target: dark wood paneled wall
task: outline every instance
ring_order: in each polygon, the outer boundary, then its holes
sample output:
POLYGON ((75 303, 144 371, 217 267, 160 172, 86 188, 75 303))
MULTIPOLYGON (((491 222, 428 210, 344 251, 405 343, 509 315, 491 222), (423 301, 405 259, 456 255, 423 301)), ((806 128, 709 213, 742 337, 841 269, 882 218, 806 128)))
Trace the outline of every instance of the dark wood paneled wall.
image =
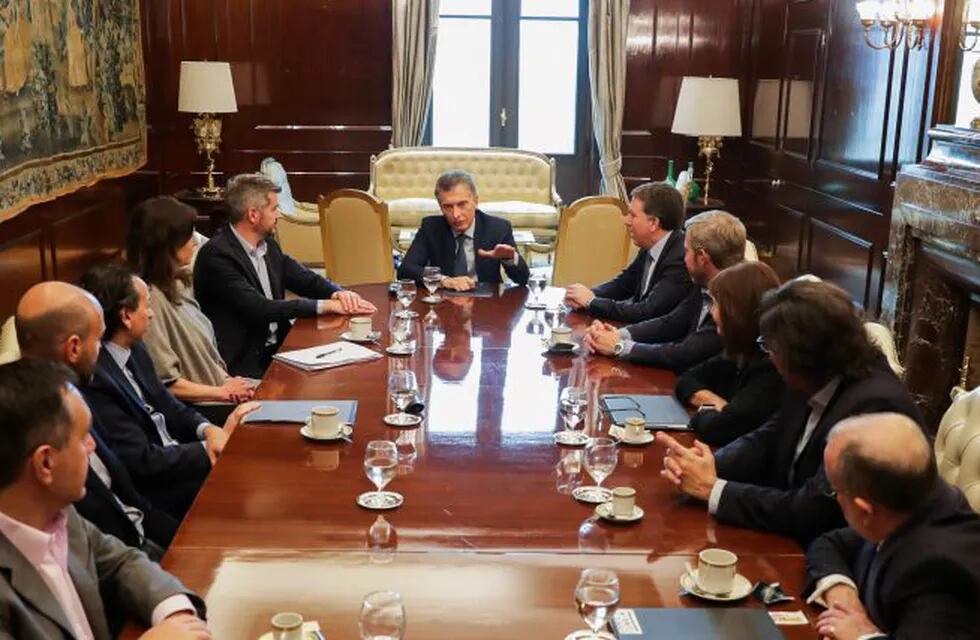
POLYGON ((31 286, 43 280, 54 279, 75 282, 89 266, 98 261, 122 255, 127 225, 127 211, 139 201, 154 194, 155 186, 152 180, 130 176, 125 178, 105 181, 47 203, 36 205, 0 226, 0 322, 13 313, 18 299, 31 286))
POLYGON ((894 182, 899 166, 922 158, 926 131, 932 120, 932 98, 938 43, 932 34, 922 51, 875 51, 866 45, 851 0, 739 0, 739 10, 744 141, 739 144, 735 168, 727 163, 730 201, 737 213, 750 224, 750 232, 784 278, 808 271, 838 283, 872 314, 879 312, 894 182))
MULTIPOLYGON (((631 0, 627 47, 627 75, 622 146, 624 160, 623 173, 628 189, 642 182, 664 179, 668 159, 674 159, 678 173, 698 154, 694 138, 672 135, 670 131, 682 77, 686 75, 701 76, 736 77, 739 71, 740 40, 739 27, 739 0, 631 0)), ((725 160, 730 153, 727 149, 722 152, 725 160)), ((720 183, 717 195, 724 195, 720 183)))
POLYGON ((146 170, 158 176, 161 193, 201 184, 203 163, 195 151, 190 128, 191 115, 176 113, 181 60, 219 60, 231 62, 239 109, 238 113, 225 115, 222 150, 217 160, 222 184, 228 174, 257 170, 262 159, 273 155, 285 165, 295 196, 314 203, 318 194, 344 187, 367 188, 370 156, 386 148, 390 142, 391 58, 391 2, 381 0, 142 0, 147 77, 150 159, 146 170))

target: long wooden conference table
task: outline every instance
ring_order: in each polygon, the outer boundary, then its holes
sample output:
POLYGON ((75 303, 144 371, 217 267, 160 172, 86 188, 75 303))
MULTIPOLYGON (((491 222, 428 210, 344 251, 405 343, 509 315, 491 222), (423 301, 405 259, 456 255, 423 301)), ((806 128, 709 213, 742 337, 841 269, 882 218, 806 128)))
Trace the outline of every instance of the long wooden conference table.
MULTIPOLYGON (((596 567, 615 569, 621 581, 621 607, 718 607, 680 592, 679 578, 701 549, 720 546, 739 554, 738 571, 752 581, 778 582, 798 600, 772 610, 803 610, 812 621, 816 612, 799 601, 805 561, 800 548, 789 539, 717 524, 701 503, 682 497, 659 475, 665 451, 658 445, 620 446, 618 466, 604 486, 633 486, 646 517, 631 525, 607 524, 569 494, 576 485, 593 484, 582 466, 580 450, 556 446, 551 435, 563 426, 557 410, 560 390, 567 385, 587 386, 592 397, 586 428, 593 433, 608 432, 609 422, 595 406, 603 393, 672 393, 674 377, 671 373, 583 355, 544 355, 541 340, 549 331, 544 313, 525 309, 526 288, 510 288, 491 298, 452 298, 433 306, 417 300, 419 349, 410 357, 392 357, 311 373, 273 362, 259 388, 259 399, 355 400, 359 403, 351 443, 325 444, 304 440, 295 424, 242 425, 235 431, 165 557, 162 565, 205 598, 215 639, 255 639, 268 630, 270 617, 277 611, 296 611, 319 623, 327 639, 359 639, 357 623, 362 597, 373 589, 400 591, 407 612, 407 639, 560 638, 585 626, 576 611, 573 592, 581 568, 596 567), (399 473, 387 488, 406 497, 403 506, 386 512, 368 511, 354 504, 358 494, 373 489, 362 470, 366 442, 377 439, 395 440, 399 450, 399 473), (381 418, 392 410, 387 395, 388 372, 405 366, 415 371, 426 407, 424 423, 412 430, 387 427, 381 418)), ((345 317, 297 320, 283 348, 287 350, 336 341, 349 325, 345 317)), ((379 308, 373 327, 383 331, 378 350, 389 344, 388 315, 398 304, 381 284, 356 288, 379 308)), ((780 627, 787 638, 815 638, 810 626, 780 627)), ((580 334, 590 319, 573 312, 566 321, 580 334)), ((751 596, 729 606, 762 607, 751 596)), ((138 636, 132 627, 124 637, 138 636)))

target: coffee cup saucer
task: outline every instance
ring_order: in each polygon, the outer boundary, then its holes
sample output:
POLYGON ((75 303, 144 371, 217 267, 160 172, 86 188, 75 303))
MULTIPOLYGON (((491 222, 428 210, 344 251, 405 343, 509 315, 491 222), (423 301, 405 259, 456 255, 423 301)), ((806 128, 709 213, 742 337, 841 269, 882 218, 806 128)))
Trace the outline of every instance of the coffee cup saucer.
POLYGON ((385 348, 385 352, 391 355, 403 356, 407 356, 411 355, 415 353, 415 348, 411 346, 399 345, 392 344, 385 348))
POLYGON ((726 594, 714 594, 703 591, 697 586, 695 577, 696 569, 691 572, 686 572, 681 575, 680 580, 681 587, 689 594, 707 600, 721 602, 728 602, 740 600, 748 596, 752 590, 752 583, 746 578, 740 574, 736 574, 734 578, 731 591, 726 594))
POLYGON ((606 488, 593 486, 582 486, 575 488, 572 492, 572 497, 581 502, 592 504, 603 504, 612 500, 612 491, 606 488))
POLYGON ((383 417, 383 422, 390 426, 406 428, 420 425, 423 420, 421 416, 407 413, 393 413, 383 417))
POLYGON ((613 503, 610 501, 598 505, 595 509, 595 514, 599 517, 610 522, 621 523, 628 523, 638 521, 644 517, 645 513, 641 507, 634 505, 632 514, 625 516, 616 516, 613 511, 613 503))
POLYGON ((552 355, 574 355, 580 352, 580 347, 573 343, 552 343, 547 339, 542 339, 542 345, 545 349, 545 354, 552 355))
POLYGON ((609 435, 621 443, 627 445, 645 445, 651 443, 655 440, 654 434, 645 430, 641 437, 636 439, 628 438, 626 434, 626 428, 614 425, 609 427, 609 435))
POLYGON ((300 433, 303 437, 309 440, 325 442, 329 442, 346 439, 350 439, 353 429, 351 424, 343 423, 339 432, 333 436, 318 436, 313 433, 309 420, 300 428, 300 433))
POLYGON ((370 343, 377 342, 380 338, 382 334, 378 329, 369 333, 367 337, 363 338, 355 338, 349 330, 340 335, 340 338, 344 340, 356 343, 370 343))
POLYGON ((387 491, 376 492, 374 491, 369 491, 359 495, 355 501, 361 507, 372 510, 386 510, 396 508, 404 503, 404 497, 397 492, 387 491))
POLYGON ((578 447, 586 445, 590 439, 589 436, 582 431, 561 430, 553 434, 553 438, 556 444, 564 446, 574 447, 578 447))
MULTIPOLYGON (((319 625, 315 622, 303 622, 303 633, 302 640, 316 640, 317 637, 316 632, 320 630, 319 625)), ((258 640, 274 640, 274 631, 270 630, 259 637, 258 640)))

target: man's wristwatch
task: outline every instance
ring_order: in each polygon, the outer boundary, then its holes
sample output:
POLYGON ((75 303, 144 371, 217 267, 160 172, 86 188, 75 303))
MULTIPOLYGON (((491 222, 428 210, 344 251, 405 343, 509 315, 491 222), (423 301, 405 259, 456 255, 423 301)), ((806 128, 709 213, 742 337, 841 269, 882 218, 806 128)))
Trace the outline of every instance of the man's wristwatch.
POLYGON ((621 339, 613 348, 613 355, 617 357, 621 356, 625 348, 624 342, 621 339))

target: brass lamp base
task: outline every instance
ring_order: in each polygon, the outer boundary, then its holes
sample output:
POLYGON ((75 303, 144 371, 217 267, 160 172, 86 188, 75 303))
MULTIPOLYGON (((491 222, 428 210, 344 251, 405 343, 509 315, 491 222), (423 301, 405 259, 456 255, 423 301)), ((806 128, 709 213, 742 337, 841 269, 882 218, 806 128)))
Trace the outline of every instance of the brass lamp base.
POLYGON ((704 204, 708 205, 709 199, 711 175, 713 171, 713 157, 720 157, 720 150, 723 145, 722 138, 717 136, 701 136, 698 138, 699 156, 704 156, 706 160, 705 177, 705 184, 703 200, 704 204))
POLYGON ((220 148, 222 127, 221 120, 213 114, 203 113, 194 118, 190 127, 194 135, 198 153, 204 153, 206 160, 206 185, 195 190, 204 198, 218 200, 223 199, 223 189, 216 185, 213 173, 215 165, 214 155, 220 152, 220 148))

